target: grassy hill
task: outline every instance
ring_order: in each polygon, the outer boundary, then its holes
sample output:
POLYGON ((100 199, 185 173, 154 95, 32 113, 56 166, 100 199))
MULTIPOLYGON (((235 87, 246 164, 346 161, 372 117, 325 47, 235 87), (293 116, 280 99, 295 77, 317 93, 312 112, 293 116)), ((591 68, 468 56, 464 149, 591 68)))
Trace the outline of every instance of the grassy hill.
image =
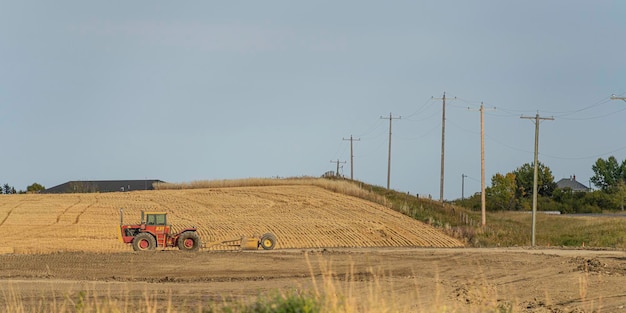
MULTIPOLYGON (((482 247, 531 246, 531 231, 532 216, 531 212, 487 212, 486 227, 481 227, 481 212, 429 199, 421 198, 375 186, 354 182, 364 188, 372 190, 376 194, 383 196, 388 205, 395 210, 413 218, 442 229, 450 235, 464 240, 469 246, 482 247)), ((609 215, 603 216, 593 216, 551 215, 538 213, 536 217, 536 246, 590 247, 626 249, 626 219, 609 215)))
MULTIPOLYGON (((481 227, 481 213, 447 203, 442 203, 431 199, 423 198, 356 181, 340 180, 346 184, 332 184, 332 179, 300 178, 292 179, 264 179, 201 181, 185 184, 164 184, 159 188, 196 188, 255 185, 306 184, 314 184, 333 191, 348 194, 381 204, 412 218, 440 229, 447 234, 461 240, 468 246, 481 247, 531 246, 531 222, 532 216, 530 212, 487 212, 487 227, 481 227)), ((626 249, 626 218, 606 217, 571 216, 549 215, 538 213, 536 221, 536 246, 588 247, 626 249)))

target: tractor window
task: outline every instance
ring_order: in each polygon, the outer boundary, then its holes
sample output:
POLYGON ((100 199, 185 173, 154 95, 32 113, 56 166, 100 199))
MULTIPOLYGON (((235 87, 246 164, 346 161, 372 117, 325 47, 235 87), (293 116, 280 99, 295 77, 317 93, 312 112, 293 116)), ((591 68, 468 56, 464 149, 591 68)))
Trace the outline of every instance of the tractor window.
POLYGON ((164 214, 158 214, 160 215, 155 215, 156 219, 156 224, 159 225, 165 225, 166 223, 166 215, 164 214))
POLYGON ((149 225, 166 225, 166 215, 164 214, 148 214, 147 217, 146 224, 149 225))

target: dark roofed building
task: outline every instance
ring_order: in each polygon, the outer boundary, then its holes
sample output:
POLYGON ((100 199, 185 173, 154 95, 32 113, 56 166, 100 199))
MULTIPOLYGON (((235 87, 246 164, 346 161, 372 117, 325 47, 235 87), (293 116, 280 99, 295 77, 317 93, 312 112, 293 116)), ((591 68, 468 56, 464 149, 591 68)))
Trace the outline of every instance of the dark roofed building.
POLYGON ((557 188, 563 189, 568 188, 576 192, 588 192, 590 188, 581 183, 577 181, 576 182, 576 177, 575 175, 569 178, 564 178, 557 182, 557 188))
POLYGON ((106 192, 119 192, 139 190, 154 190, 154 183, 164 183, 160 180, 104 180, 102 181, 71 181, 47 189, 42 193, 83 193, 106 192))

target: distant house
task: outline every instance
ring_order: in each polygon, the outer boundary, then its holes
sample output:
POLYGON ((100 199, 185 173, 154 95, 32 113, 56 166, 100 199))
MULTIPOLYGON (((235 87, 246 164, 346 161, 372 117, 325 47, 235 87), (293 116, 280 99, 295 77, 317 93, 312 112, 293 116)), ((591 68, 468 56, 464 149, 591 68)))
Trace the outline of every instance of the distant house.
POLYGON ((591 189, 578 181, 576 181, 576 177, 575 175, 568 178, 564 178, 557 182, 557 188, 563 189, 568 188, 575 192, 587 192, 591 189))
POLYGON ((109 192, 120 192, 140 190, 154 190, 153 184, 158 183, 164 183, 160 180, 105 180, 101 181, 71 181, 49 188, 41 193, 86 193, 109 192))

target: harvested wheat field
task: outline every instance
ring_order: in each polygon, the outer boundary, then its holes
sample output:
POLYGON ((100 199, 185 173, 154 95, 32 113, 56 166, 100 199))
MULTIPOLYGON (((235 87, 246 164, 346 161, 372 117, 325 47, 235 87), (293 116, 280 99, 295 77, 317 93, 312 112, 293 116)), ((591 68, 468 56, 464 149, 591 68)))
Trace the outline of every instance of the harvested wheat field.
POLYGON ((620 251, 463 248, 461 242, 436 229, 395 212, 382 205, 313 185, 300 183, 270 186, 157 190, 120 193, 49 195, 0 195, 0 230, 4 237, 0 247, 0 309, 7 312, 215 312, 210 307, 255 301, 256 297, 267 298, 277 294, 310 294, 321 302, 325 312, 626 312, 626 296, 622 289, 626 278, 625 253, 620 251), (166 211, 173 228, 196 226, 204 242, 271 232, 278 238, 277 249, 251 251, 207 249, 189 253, 176 250, 137 252, 117 240, 120 208, 124 208, 126 222, 138 222, 141 211, 166 211))
POLYGON ((223 240, 271 232, 278 237, 277 248, 392 247, 461 247, 461 242, 430 226, 414 220, 381 205, 314 186, 297 185, 173 190, 139 191, 134 192, 49 195, 44 194, 3 196, 0 205, 0 231, 6 236, 0 246, 0 251, 11 251, 18 254, 29 253, 46 253, 64 251, 105 252, 129 251, 130 247, 118 241, 119 209, 123 207, 125 223, 135 223, 139 221, 141 211, 168 211, 168 223, 173 225, 174 230, 195 225, 203 242, 223 240), (37 228, 25 237, 24 229, 37 228))

